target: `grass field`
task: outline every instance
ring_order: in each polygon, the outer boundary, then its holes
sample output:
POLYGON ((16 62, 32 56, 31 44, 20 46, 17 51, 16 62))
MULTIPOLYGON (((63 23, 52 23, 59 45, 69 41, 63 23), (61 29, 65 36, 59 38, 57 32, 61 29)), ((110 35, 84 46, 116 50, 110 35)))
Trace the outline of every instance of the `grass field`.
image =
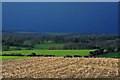
POLYGON ((62 43, 54 43, 50 42, 48 43, 44 43, 38 44, 33 48, 38 49, 46 49, 44 50, 48 49, 47 50, 51 48, 51 47, 62 48, 63 48, 64 44, 62 43))
POLYGON ((17 59, 26 58, 26 56, 2 56, 1 55, 0 60, 8 60, 17 59))
POLYGON ((115 52, 106 54, 98 55, 98 57, 111 58, 120 58, 120 52, 115 52))
POLYGON ((74 55, 87 56, 91 50, 15 50, 13 51, 3 51, 2 54, 7 54, 16 53, 20 53, 25 55, 29 54, 34 53, 41 55, 49 55, 62 56, 70 55, 73 56, 74 55))
MULTIPOLYGON (((11 46, 10 45, 9 50, 17 50, 15 49, 19 46, 11 46)), ((19 47, 23 50, 27 49, 24 47, 23 47, 19 47)))

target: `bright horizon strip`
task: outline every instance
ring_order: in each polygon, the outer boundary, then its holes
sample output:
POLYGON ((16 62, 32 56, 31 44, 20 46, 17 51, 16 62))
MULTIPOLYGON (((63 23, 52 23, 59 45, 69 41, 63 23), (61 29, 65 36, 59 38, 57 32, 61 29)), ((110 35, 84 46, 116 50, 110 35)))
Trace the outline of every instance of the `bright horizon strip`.
POLYGON ((119 2, 120 0, 0 0, 3 2, 119 2))

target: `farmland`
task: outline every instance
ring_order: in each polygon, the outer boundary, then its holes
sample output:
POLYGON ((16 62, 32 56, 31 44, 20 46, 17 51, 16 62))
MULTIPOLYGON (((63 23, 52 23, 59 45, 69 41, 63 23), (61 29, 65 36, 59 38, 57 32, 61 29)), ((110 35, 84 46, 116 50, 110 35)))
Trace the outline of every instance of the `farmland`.
POLYGON ((79 55, 84 56, 89 54, 89 51, 94 51, 92 50, 15 50, 17 51, 13 50, 15 51, 5 51, 1 52, 4 54, 17 53, 26 54, 26 55, 31 53, 35 53, 41 55, 52 55, 59 56, 72 55, 79 55))
POLYGON ((0 73, 0 78, 4 78, 1 80, 8 80, 25 79, 29 80, 40 79, 44 80, 51 78, 58 80, 75 80, 73 79, 80 80, 97 80, 105 80, 111 78, 113 78, 109 80, 117 80, 114 78, 120 78, 120 36, 118 33, 118 13, 120 8, 118 6, 118 2, 112 3, 106 0, 104 4, 103 1, 97 2, 82 1, 79 0, 79 2, 73 0, 73 1, 66 0, 66 1, 54 2, 50 0, 46 0, 45 2, 33 2, 29 1, 25 2, 10 2, 10 4, 7 0, 2 3, 2 22, 1 27, 2 25, 0 40, 1 38, 0 57, 1 66, 0 73))
POLYGON ((99 78, 118 77, 118 62, 120 55, 119 56, 120 48, 120 47, 117 47, 116 43, 118 39, 118 35, 100 35, 94 34, 96 35, 82 34, 53 34, 55 35, 48 33, 31 33, 7 32, 3 32, 2 45, 2 53, 0 53, 2 57, 0 60, 4 60, 1 62, 3 63, 2 68, 2 73, 4 78, 29 78, 79 78, 99 78))
MULTIPOLYGON (((104 54, 115 52, 120 52, 120 47, 116 44, 115 43, 120 41, 118 35, 116 34, 89 34, 71 33, 55 33, 57 34, 52 33, 30 32, 23 32, 7 31, 3 31, 2 46, 2 54, 15 54, 19 53, 20 54, 27 55, 33 53, 35 53, 39 55, 47 55, 64 56, 69 55, 74 56, 72 55, 88 56, 90 51, 93 50, 100 50, 95 52, 94 51, 93 55, 98 56, 99 54, 104 54), (104 52, 105 51, 107 52, 104 52)), ((103 57, 101 55, 99 56, 103 57)))
MULTIPOLYGON (((50 55, 61 56, 65 57, 63 56, 69 55, 73 56, 76 55, 85 56, 89 55, 89 51, 94 51, 92 50, 15 50, 13 51, 3 51, 2 54, 12 54, 10 53, 15 54, 13 53, 17 54, 15 53, 20 53, 24 55, 28 55, 28 54, 35 53, 39 55, 50 55)), ((22 57, 20 56, 15 56, 17 57, 13 56, 14 57, 10 56, 4 56, 3 55, 2 60, 11 59, 9 58, 13 59, 17 59, 18 57, 18 59, 22 57), (8 58, 7 59, 7 57, 8 57, 8 58)), ((26 56, 24 56, 24 57, 25 57, 26 56)))
POLYGON ((118 75, 118 59, 106 58, 72 58, 54 57, 35 57, 33 58, 29 58, 14 60, 7 60, 3 61, 3 67, 2 65, 3 71, 2 69, 3 77, 6 78, 10 78, 8 77, 15 78, 24 78, 24 77, 28 78, 32 77, 33 78, 107 78, 118 77, 119 73, 118 75))
POLYGON ((27 58, 24 56, 2 56, 0 59, 1 60, 12 60, 16 59, 27 58))

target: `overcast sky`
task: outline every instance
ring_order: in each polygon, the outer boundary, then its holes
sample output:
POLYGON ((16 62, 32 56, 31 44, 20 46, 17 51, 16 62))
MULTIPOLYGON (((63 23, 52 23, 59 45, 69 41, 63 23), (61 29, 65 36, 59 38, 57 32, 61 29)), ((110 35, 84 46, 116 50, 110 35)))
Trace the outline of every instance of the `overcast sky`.
POLYGON ((89 3, 78 2, 72 3, 74 2, 56 2, 58 3, 52 2, 45 2, 47 3, 39 2, 34 3, 24 2, 20 2, 18 3, 12 2, 10 3, 3 3, 3 29, 6 30, 24 30, 28 31, 47 32, 70 32, 89 33, 117 33, 118 25, 118 7, 117 3, 110 2, 102 3, 97 3, 93 2, 89 3))

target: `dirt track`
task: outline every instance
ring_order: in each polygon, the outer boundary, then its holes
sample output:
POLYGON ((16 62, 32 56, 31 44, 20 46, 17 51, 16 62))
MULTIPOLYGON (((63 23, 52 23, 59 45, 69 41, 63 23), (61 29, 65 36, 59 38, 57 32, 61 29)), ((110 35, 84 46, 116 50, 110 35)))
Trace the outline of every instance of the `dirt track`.
POLYGON ((2 62, 3 64, 2 69, 3 67, 2 73, 4 78, 11 78, 9 77, 16 78, 23 78, 27 77, 38 78, 97 78, 95 77, 100 78, 117 77, 118 75, 118 59, 114 59, 106 58, 108 59, 102 58, 71 58, 53 57, 33 57, 35 58, 30 58, 14 60, 7 60, 2 62))

